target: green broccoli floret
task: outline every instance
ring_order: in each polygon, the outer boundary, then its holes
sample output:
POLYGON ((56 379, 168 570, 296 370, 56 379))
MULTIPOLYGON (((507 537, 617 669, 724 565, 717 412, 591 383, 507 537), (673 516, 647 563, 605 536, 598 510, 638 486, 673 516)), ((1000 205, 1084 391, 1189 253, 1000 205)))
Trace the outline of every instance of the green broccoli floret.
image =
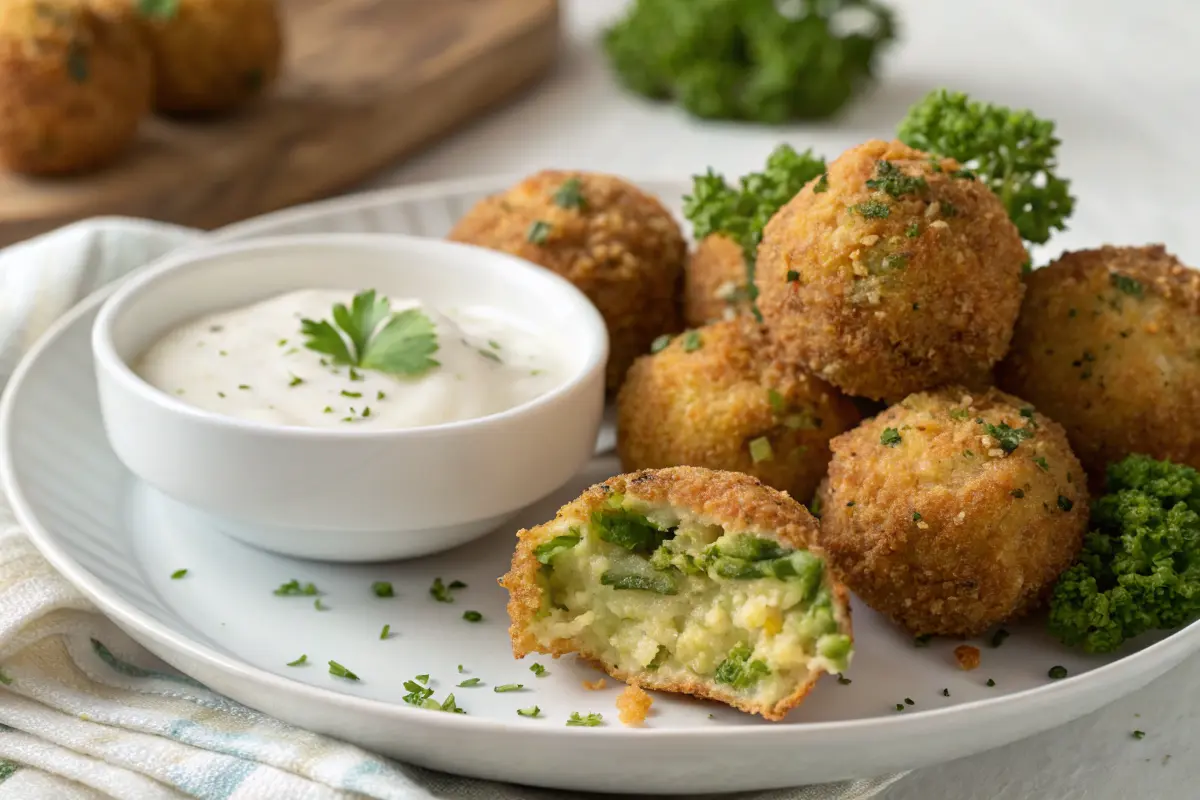
POLYGON ((898 129, 898 138, 909 146, 959 161, 964 167, 963 177, 979 177, 999 196, 1023 239, 1034 244, 1046 243, 1053 230, 1065 230, 1065 221, 1073 211, 1074 199, 1069 192, 1069 181, 1056 176, 1058 139, 1054 136, 1055 122, 1039 118, 1030 111, 973 101, 965 94, 942 89, 933 92, 911 108, 898 129))
POLYGON ((684 215, 692 223, 695 237, 700 240, 711 234, 719 234, 733 240, 741 247, 746 266, 746 285, 743 292, 753 307, 758 293, 754 283, 756 253, 765 226, 778 210, 789 201, 811 180, 824 173, 826 168, 824 158, 814 155, 810 149, 800 153, 787 144, 781 144, 771 153, 762 172, 750 173, 742 177, 737 188, 731 187, 722 176, 709 169, 705 175, 693 176, 693 193, 684 198, 684 215))
POLYGON ((1200 614, 1200 473, 1189 467, 1135 455, 1108 467, 1106 493, 1093 504, 1092 516, 1094 530, 1087 535, 1079 561, 1061 576, 1052 595, 1049 622, 1050 630, 1069 645, 1080 646, 1090 652, 1109 652, 1125 640, 1149 630, 1178 628, 1200 614))
POLYGON ((839 110, 871 76, 879 50, 896 37, 892 14, 875 0, 709 0, 635 0, 626 15, 604 34, 604 46, 618 79, 630 90, 655 99, 674 99, 697 117, 736 119, 772 123, 827 117, 839 110))

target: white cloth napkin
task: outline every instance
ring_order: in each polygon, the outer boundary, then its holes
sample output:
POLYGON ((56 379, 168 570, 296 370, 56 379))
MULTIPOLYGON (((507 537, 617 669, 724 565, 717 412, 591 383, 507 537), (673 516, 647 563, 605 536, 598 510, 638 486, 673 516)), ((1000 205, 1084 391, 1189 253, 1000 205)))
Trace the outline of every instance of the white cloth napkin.
MULTIPOLYGON (((79 800, 110 797, 152 800, 189 797, 217 800, 321 800, 336 798, 550 800, 568 794, 469 780, 403 765, 332 739, 295 728, 218 695, 158 661, 108 621, 39 555, 0 499, 0 800, 79 800)), ((201 242, 201 234, 187 229, 125 219, 99 219, 80 223, 0 252, 0 383, 7 379, 20 356, 57 317, 89 293, 175 248, 201 242)), ((901 776, 743 795, 758 800, 861 800, 877 795, 901 776)))

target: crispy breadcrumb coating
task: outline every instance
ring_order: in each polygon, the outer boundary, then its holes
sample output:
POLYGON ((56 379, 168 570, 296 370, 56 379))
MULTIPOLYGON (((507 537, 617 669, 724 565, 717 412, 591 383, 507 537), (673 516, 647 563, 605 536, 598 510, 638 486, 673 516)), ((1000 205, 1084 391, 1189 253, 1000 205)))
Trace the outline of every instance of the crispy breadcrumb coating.
POLYGON ((861 418, 854 404, 836 389, 801 369, 769 357, 767 336, 747 315, 734 320, 716 323, 677 337, 661 352, 639 358, 631 369, 618 398, 618 448, 625 471, 686 465, 746 473, 804 502, 809 503, 830 459, 828 440, 856 425, 861 418))
POLYGON ((1102 481, 1106 467, 1135 452, 1200 468, 1200 430, 1195 423, 1200 406, 1200 273, 1185 266, 1160 245, 1141 247, 1106 247, 1069 253, 1027 277, 1027 297, 1017 324, 1011 350, 998 369, 998 385, 1033 402, 1047 414, 1060 421, 1095 485, 1102 481))
POLYGON ((546 170, 530 176, 507 191, 480 201, 458 222, 448 237, 453 240, 512 253, 549 269, 570 280, 594 302, 608 325, 611 344, 606 383, 610 391, 616 391, 634 358, 648 351, 656 336, 679 329, 679 294, 687 248, 678 224, 661 202, 620 177, 593 173, 546 170))
POLYGON ((1017 398, 992 390, 974 397, 965 389, 955 387, 914 395, 833 441, 828 483, 822 486, 821 541, 839 578, 868 605, 915 634, 975 636, 995 624, 1022 615, 1041 604, 1061 572, 1071 564, 1081 546, 1089 515, 1086 479, 1061 427, 1017 398))
POLYGON ((741 247, 729 238, 713 234, 701 240, 685 265, 683 296, 684 323, 690 327, 699 327, 709 323, 727 319, 750 310, 746 286, 747 278, 745 261, 741 247))
POLYGON ((782 354, 850 394, 894 402, 913 392, 951 383, 971 384, 1005 354, 1022 298, 1021 266, 1028 256, 1002 202, 983 183, 962 174, 954 160, 940 160, 896 142, 870 141, 843 154, 829 166, 828 177, 811 182, 767 224, 757 258, 758 307, 782 354))

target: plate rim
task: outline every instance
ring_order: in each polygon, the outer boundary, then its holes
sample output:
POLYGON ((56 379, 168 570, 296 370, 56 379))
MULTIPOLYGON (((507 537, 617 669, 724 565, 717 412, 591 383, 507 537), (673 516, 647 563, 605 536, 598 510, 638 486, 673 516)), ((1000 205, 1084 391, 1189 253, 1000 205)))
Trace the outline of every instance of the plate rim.
MULTIPOLYGON (((1081 674, 1004 695, 896 716, 880 716, 843 720, 772 725, 626 729, 621 726, 574 730, 537 731, 494 719, 453 714, 432 714, 403 704, 365 698, 307 684, 252 665, 222 653, 146 615, 71 556, 58 542, 56 534, 43 524, 22 491, 12 445, 15 412, 27 377, 58 341, 117 288, 120 279, 90 294, 53 323, 21 360, 0 399, 0 483, 16 519, 40 553, 106 616, 170 651, 254 686, 369 717, 471 734, 519 732, 527 737, 568 734, 616 739, 640 738, 688 741, 727 737, 735 727, 740 738, 752 746, 757 741, 807 737, 850 736, 868 727, 874 734, 919 735, 922 731, 944 731, 961 724, 978 725, 982 714, 992 718, 1034 712, 1050 698, 1058 705, 1101 692, 1103 687, 1130 682, 1164 664, 1172 666, 1200 648, 1200 619, 1144 648, 1081 674)), ((429 183, 348 196, 271 214, 232 226, 234 234, 257 231, 320 215, 322 210, 393 204, 491 185, 494 178, 429 183)), ((225 240, 206 236, 196 247, 225 240)), ((1099 705, 1106 705, 1122 696, 1115 693, 1099 705)))

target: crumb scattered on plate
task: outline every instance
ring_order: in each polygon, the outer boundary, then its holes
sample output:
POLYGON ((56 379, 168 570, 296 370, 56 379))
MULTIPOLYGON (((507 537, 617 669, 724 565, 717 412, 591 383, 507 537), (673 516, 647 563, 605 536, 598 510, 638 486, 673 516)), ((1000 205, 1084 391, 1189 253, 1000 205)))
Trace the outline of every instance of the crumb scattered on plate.
POLYGON ((980 665, 981 655, 980 650, 976 647, 968 645, 959 645, 954 651, 954 655, 959 667, 963 670, 968 671, 976 669, 980 665))
POLYGON ((598 691, 606 688, 606 679, 602 677, 594 681, 582 681, 583 688, 593 691, 598 691))
POLYGON ((635 684, 629 684, 616 700, 616 706, 619 712, 619 718, 622 723, 629 726, 635 726, 640 725, 644 722, 653 703, 652 697, 639 686, 635 684))

